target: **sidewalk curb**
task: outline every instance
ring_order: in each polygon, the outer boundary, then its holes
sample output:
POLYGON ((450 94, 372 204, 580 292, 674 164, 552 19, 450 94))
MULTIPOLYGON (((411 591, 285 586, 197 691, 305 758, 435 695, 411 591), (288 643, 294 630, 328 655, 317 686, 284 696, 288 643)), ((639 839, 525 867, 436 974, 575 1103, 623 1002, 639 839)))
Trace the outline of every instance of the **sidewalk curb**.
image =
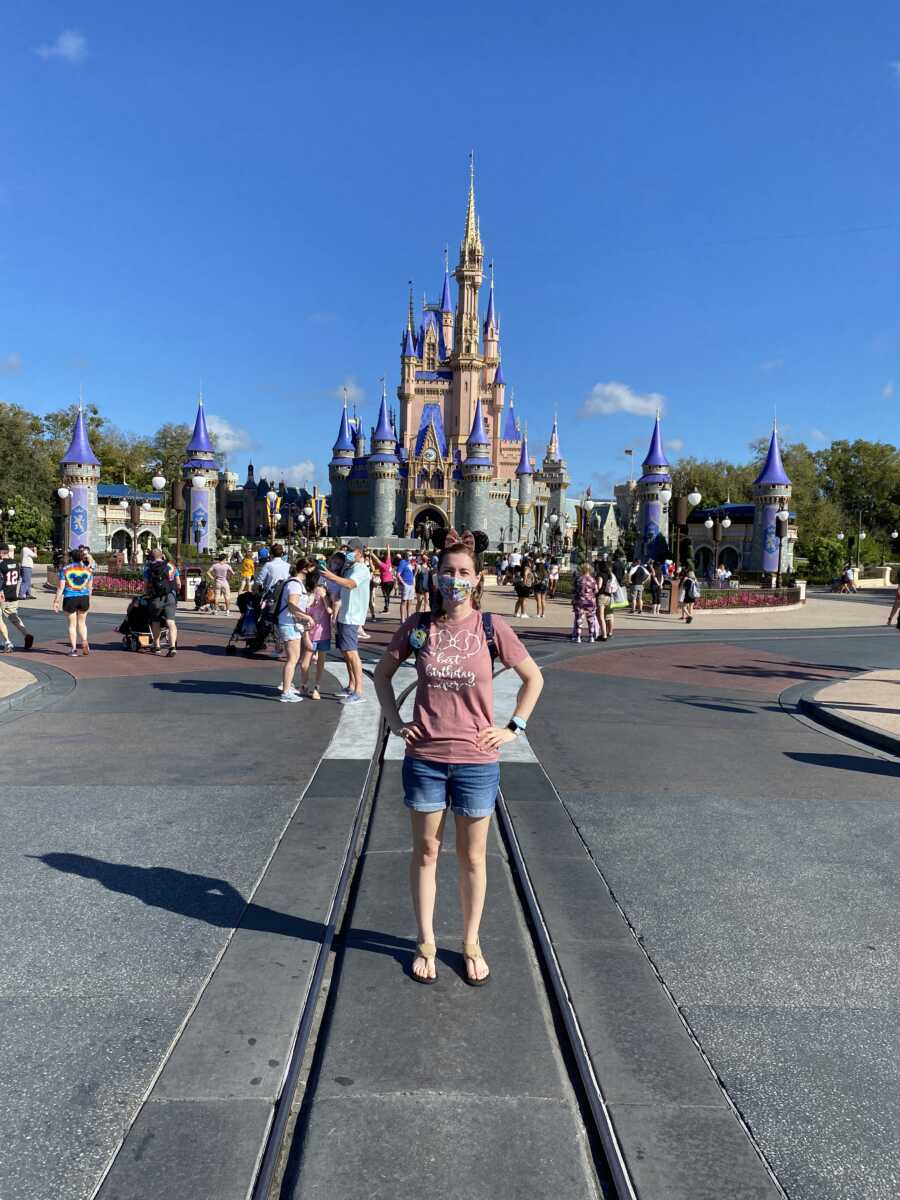
POLYGON ((10 664, 28 672, 33 678, 33 682, 26 685, 11 695, 0 699, 0 724, 38 710, 56 698, 66 694, 76 686, 76 680, 67 672, 60 669, 30 662, 24 654, 9 655, 10 664))
POLYGON ((817 701, 816 697, 820 692, 833 685, 836 680, 807 686, 799 695, 791 697, 800 712, 817 723, 900 759, 900 739, 863 721, 847 716, 837 714, 826 704, 817 701))

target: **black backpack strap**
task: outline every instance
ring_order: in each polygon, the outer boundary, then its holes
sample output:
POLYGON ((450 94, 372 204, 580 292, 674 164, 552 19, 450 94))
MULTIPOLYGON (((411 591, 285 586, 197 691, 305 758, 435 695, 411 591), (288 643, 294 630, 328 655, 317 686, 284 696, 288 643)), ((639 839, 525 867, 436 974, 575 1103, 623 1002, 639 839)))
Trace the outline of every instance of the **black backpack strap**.
POLYGON ((491 613, 482 611, 481 615, 482 627, 484 634, 486 643, 490 654, 492 667, 498 655, 498 649, 495 638, 494 632, 493 617, 491 613))
POLYGON ((282 602, 284 592, 288 579, 277 581, 272 595, 271 608, 273 620, 277 621, 281 611, 284 606, 282 602))

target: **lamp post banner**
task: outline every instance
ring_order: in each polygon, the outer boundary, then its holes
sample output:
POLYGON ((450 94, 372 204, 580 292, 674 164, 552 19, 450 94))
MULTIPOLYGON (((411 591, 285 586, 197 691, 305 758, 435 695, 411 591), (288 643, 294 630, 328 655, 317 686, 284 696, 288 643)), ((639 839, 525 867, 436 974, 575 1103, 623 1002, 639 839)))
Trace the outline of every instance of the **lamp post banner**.
POLYGON ((197 488, 192 485, 190 495, 190 538, 192 546, 201 552, 207 550, 209 543, 209 492, 207 488, 197 488), (198 541, 197 533, 200 529, 200 536, 198 541))
POLYGON ((780 544, 778 533, 776 515, 779 510, 777 505, 767 504, 763 506, 762 519, 762 570, 767 573, 778 573, 780 560, 780 544))
POLYGON ((71 496, 71 510, 69 518, 69 547, 77 547, 82 544, 89 545, 89 500, 87 487, 80 484, 70 486, 71 496))

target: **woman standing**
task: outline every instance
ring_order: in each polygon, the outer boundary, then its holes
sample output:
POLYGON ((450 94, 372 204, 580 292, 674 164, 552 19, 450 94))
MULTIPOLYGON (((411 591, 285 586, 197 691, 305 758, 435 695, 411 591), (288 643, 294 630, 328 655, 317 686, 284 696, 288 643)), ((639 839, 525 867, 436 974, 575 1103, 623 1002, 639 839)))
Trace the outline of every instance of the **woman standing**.
POLYGON ((290 576, 284 584, 276 615, 279 636, 284 646, 286 656, 283 667, 280 702, 287 703, 299 702, 304 698, 296 689, 293 682, 301 652, 304 629, 313 624, 313 618, 307 614, 308 596, 303 580, 306 566, 305 560, 301 559, 293 563, 290 576))
POLYGON ((82 647, 82 653, 87 656, 90 652, 87 629, 87 619, 92 591, 93 571, 87 560, 89 556, 80 548, 70 550, 68 564, 60 572, 58 585, 52 606, 54 612, 59 612, 61 606, 66 615, 71 656, 78 656, 77 642, 80 636, 82 647))
POLYGON ((649 578, 648 585, 650 593, 651 603, 651 615, 658 616, 660 612, 661 599, 662 593, 662 582, 659 564, 654 562, 650 562, 646 565, 649 572, 649 578))
POLYGON ((614 615, 612 607, 613 600, 617 594, 619 589, 618 579, 605 559, 599 567, 597 580, 599 590, 596 610, 601 642, 607 640, 613 636, 614 630, 614 615))
POLYGON ((529 615, 526 611, 526 601, 532 594, 534 576, 529 559, 525 556, 519 566, 514 569, 514 589, 517 597, 514 609, 514 616, 529 620, 529 615))
POLYGON ((543 686, 541 673, 514 632, 502 618, 483 615, 479 610, 483 578, 475 560, 474 537, 451 530, 437 562, 432 614, 413 616, 399 628, 375 670, 375 688, 390 730, 407 743, 403 769, 404 803, 411 811, 413 845, 410 878, 417 929, 417 950, 410 973, 418 983, 433 984, 436 978, 436 949, 433 923, 436 894, 436 876, 448 804, 455 815, 460 894, 464 921, 463 946, 466 983, 483 987, 490 975, 478 939, 486 892, 486 841, 499 783, 498 749, 524 730, 543 686), (509 724, 494 725, 491 642, 501 663, 513 669, 523 682, 509 724), (412 722, 404 723, 399 715, 391 681, 401 662, 416 654, 417 686, 412 722))
POLYGON ((536 615, 538 619, 544 619, 546 598, 548 587, 548 571, 546 563, 543 559, 539 559, 535 565, 533 573, 533 589, 536 605, 536 615))
POLYGON ((683 619, 688 624, 692 622, 694 615, 694 604, 699 597, 700 591, 699 584, 693 569, 687 569, 684 574, 681 584, 680 600, 681 604, 681 615, 679 619, 683 619))
POLYGON ((415 580, 414 584, 416 601, 416 613, 429 611, 430 571, 426 556, 420 556, 415 566, 415 580))
POLYGON ((557 558, 553 558, 550 562, 548 572, 548 595, 551 600, 555 598, 560 576, 560 566, 557 558))
POLYGON ((382 613, 388 613, 390 597, 394 588, 395 576, 389 546, 385 546, 385 558, 382 560, 372 551, 373 564, 379 575, 381 591, 384 599, 382 613))
POLYGON ((596 611, 599 592, 599 586, 592 573, 590 563, 582 562, 579 567, 574 583, 573 596, 573 628, 571 640, 580 644, 582 640, 582 622, 587 620, 591 642, 595 642, 599 632, 596 611))

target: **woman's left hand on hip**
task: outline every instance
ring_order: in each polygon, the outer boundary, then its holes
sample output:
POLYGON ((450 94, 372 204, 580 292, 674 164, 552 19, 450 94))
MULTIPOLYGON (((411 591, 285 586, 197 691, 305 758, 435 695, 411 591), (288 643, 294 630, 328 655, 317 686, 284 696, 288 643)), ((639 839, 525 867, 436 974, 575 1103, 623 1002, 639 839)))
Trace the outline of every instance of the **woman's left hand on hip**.
POLYGON ((482 750, 496 749, 515 739, 516 735, 509 728, 493 726, 479 732, 476 739, 478 745, 482 750))

